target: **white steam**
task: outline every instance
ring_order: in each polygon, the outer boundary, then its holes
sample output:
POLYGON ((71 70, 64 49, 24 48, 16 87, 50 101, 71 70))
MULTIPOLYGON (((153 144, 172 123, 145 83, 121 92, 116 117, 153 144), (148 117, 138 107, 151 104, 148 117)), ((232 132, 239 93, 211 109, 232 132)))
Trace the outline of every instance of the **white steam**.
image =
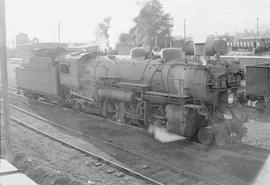
POLYGON ((187 139, 185 137, 175 134, 169 132, 164 128, 159 127, 152 125, 151 125, 148 130, 149 133, 154 136, 155 139, 163 143, 171 142, 179 140, 182 140, 187 139))
POLYGON ((102 51, 108 50, 109 48, 109 39, 107 38, 102 34, 97 33, 96 35, 96 39, 95 44, 98 45, 99 49, 102 51))

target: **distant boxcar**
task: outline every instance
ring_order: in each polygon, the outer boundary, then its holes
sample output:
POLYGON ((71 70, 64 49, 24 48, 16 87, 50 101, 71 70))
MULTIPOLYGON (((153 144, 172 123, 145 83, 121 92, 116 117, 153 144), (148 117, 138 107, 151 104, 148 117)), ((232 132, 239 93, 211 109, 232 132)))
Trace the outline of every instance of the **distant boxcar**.
POLYGON ((246 98, 248 101, 248 105, 255 106, 258 111, 263 112, 269 111, 270 105, 270 64, 268 63, 261 63, 259 64, 258 64, 246 66, 246 98))
POLYGON ((265 63, 263 64, 259 64, 246 66, 246 93, 252 95, 261 96, 266 98, 270 96, 270 63, 265 63))
POLYGON ((235 61, 235 60, 239 61, 239 62, 242 67, 248 65, 254 65, 260 63, 270 63, 270 57, 268 56, 232 56, 225 55, 221 56, 221 59, 224 60, 231 62, 229 61, 235 61))

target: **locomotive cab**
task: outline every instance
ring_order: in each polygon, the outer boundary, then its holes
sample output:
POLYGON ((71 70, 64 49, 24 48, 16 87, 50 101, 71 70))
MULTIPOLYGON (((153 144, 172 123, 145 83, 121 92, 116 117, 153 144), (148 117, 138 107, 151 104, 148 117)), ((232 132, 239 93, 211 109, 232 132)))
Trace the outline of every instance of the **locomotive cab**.
POLYGON ((95 64, 95 60, 97 56, 92 52, 67 52, 60 55, 56 58, 59 66, 59 73, 61 89, 63 93, 64 93, 68 100, 68 104, 69 104, 75 109, 85 110, 89 103, 93 101, 94 86, 95 82, 93 81, 94 77, 93 78, 94 72, 93 67, 95 64))

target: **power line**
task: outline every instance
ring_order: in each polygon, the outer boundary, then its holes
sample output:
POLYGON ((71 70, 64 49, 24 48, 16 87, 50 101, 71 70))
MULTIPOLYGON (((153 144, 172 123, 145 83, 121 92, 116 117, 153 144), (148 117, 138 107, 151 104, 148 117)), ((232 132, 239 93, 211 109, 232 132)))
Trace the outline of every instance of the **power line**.
POLYGON ((270 5, 266 5, 264 6, 257 7, 255 8, 245 9, 239 10, 228 12, 219 13, 215 14, 215 16, 214 17, 210 16, 204 17, 205 18, 209 21, 208 22, 204 22, 204 24, 215 24, 221 21, 220 20, 221 17, 227 15, 225 16, 233 14, 242 13, 253 11, 264 9, 270 9, 270 5), (212 20, 214 21, 211 21, 212 20))
POLYGON ((263 6, 259 6, 261 7, 247 9, 239 10, 234 11, 225 13, 220 13, 223 15, 224 14, 225 15, 239 13, 247 12, 259 10, 263 9, 267 9, 270 8, 270 5, 267 5, 263 6))
POLYGON ((185 42, 186 36, 186 20, 184 19, 183 21, 184 25, 183 23, 184 35, 183 33, 184 40, 185 42))
POLYGON ((61 43, 60 32, 60 22, 58 22, 58 39, 59 43, 61 43))

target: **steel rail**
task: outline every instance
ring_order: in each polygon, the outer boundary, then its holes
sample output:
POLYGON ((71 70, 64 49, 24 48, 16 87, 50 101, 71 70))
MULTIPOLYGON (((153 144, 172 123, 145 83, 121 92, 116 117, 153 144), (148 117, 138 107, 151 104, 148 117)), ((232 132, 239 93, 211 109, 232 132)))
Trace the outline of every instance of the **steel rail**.
MULTIPOLYGON (((87 113, 88 116, 101 120, 105 120, 122 126, 127 127, 134 129, 136 129, 142 131, 146 131, 145 129, 138 127, 130 125, 125 124, 120 122, 105 118, 104 118, 100 116, 94 115, 96 114, 87 113)), ((266 161, 257 157, 251 156, 241 153, 234 152, 232 151, 228 151, 233 153, 234 153, 238 155, 241 155, 248 159, 258 160, 259 161, 264 162, 266 161)), ((200 147, 205 147, 205 146, 201 144, 196 142, 183 140, 184 142, 193 144, 200 147)), ((56 106, 56 104, 53 104, 41 101, 30 99, 33 101, 43 104, 51 106, 56 106)), ((25 96, 11 93, 9 93, 9 94, 20 97, 25 98, 25 96)), ((82 134, 83 136, 96 138, 96 137, 88 135, 82 133, 78 133, 78 134, 82 134)), ((67 108, 64 109, 74 112, 74 110, 67 108)), ((216 147, 218 148, 216 149, 223 150, 227 151, 228 150, 220 148, 216 147)), ((68 129, 70 129, 71 132, 77 132, 69 128, 65 128, 68 129)), ((51 123, 49 124, 55 124, 48 120, 47 121, 51 123)), ((59 123, 55 123, 57 124, 61 127, 59 123)), ((114 145, 111 143, 107 142, 109 144, 114 145)), ((195 150, 191 149, 189 150, 193 151, 195 150)), ((152 160, 154 159, 152 158, 148 158, 152 160)), ((126 149, 127 151, 130 149, 126 149)), ((45 118, 40 117, 43 119, 45 118)), ((46 121, 46 120, 47 119, 43 120, 46 121)), ((103 141, 105 142, 107 141, 103 141)))
POLYGON ((35 128, 28 124, 13 117, 10 117, 10 120, 40 135, 42 135, 52 140, 60 143, 63 144, 63 145, 76 150, 80 152, 90 156, 94 158, 99 161, 101 161, 106 164, 114 167, 121 171, 138 178, 146 182, 157 185, 164 185, 164 184, 157 181, 148 177, 129 168, 125 167, 110 160, 100 156, 96 154, 79 147, 65 141, 45 132, 40 130, 40 129, 35 128))
POLYGON ((149 157, 121 146, 104 140, 91 135, 82 133, 58 123, 51 121, 40 116, 34 114, 30 112, 24 110, 14 105, 10 104, 11 107, 17 110, 35 118, 48 123, 52 125, 65 130, 74 134, 76 134, 83 137, 90 138, 103 143, 114 147, 121 150, 128 152, 132 154, 151 161, 161 164, 179 172, 183 172, 187 174, 198 178, 202 180, 220 185, 224 185, 221 183, 216 181, 202 176, 198 174, 185 169, 180 168, 176 166, 166 163, 160 161, 152 157, 149 157))
MULTIPOLYGON (((15 106, 15 105, 10 104, 10 106, 17 110, 36 118, 40 120, 63 129, 72 133, 85 137, 91 138, 108 145, 113 146, 124 151, 134 154, 141 157, 163 165, 168 167, 179 172, 184 172, 188 174, 198 178, 205 181, 210 182, 221 185, 224 185, 221 183, 216 181, 200 175, 194 172, 180 168, 171 164, 165 163, 158 160, 152 157, 149 157, 118 145, 104 140, 91 135, 85 134, 82 133, 74 130, 68 127, 66 127, 58 123, 53 122, 37 115, 31 113, 20 108, 15 106)), ((138 129, 142 131, 146 131, 145 130, 134 126, 128 125, 115 121, 91 114, 88 114, 89 116, 94 117, 98 119, 109 121, 124 126, 126 126, 138 129)), ((260 161, 265 162, 264 160, 259 158, 240 153, 238 153, 230 151, 230 152, 235 153, 235 154, 244 156, 246 158, 260 161)), ((57 106, 54 104, 52 104, 36 100, 32 100, 43 104, 44 104, 52 106, 57 106)), ((204 146, 200 144, 190 141, 185 141, 185 142, 194 144, 200 146, 204 146)), ((23 97, 25 97, 17 94, 11 94, 13 95, 23 97)), ((66 110, 73 111, 72 109, 68 109, 66 110)), ((223 150, 225 149, 221 149, 219 150, 223 150)), ((190 150, 194 151, 193 149, 190 150)))

